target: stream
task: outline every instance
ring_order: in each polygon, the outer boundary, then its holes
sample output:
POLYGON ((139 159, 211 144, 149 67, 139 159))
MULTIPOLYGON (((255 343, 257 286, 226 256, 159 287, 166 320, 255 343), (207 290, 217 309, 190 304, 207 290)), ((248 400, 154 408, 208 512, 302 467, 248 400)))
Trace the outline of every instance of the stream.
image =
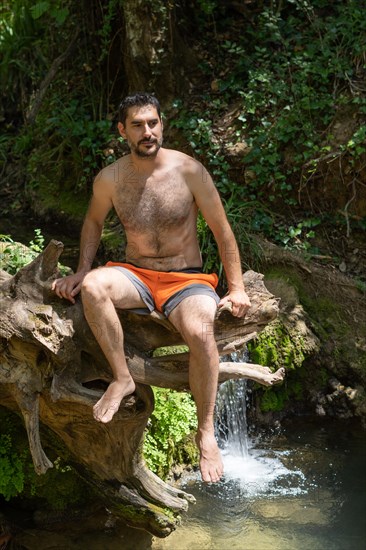
POLYGON ((167 539, 159 539, 139 530, 127 527, 108 512, 99 512, 89 517, 36 529, 26 529, 16 537, 16 543, 22 548, 38 550, 74 550, 87 548, 91 550, 295 550, 365 550, 366 484, 365 468, 366 458, 365 433, 356 422, 314 417, 299 417, 289 420, 272 430, 248 436, 246 425, 242 432, 245 421, 245 381, 224 383, 226 395, 219 394, 218 409, 224 419, 227 415, 221 402, 226 400, 232 417, 240 417, 240 426, 235 422, 224 427, 218 423, 218 430, 225 466, 225 478, 221 483, 209 485, 201 482, 198 473, 186 473, 180 483, 182 488, 195 496, 197 502, 183 515, 180 526, 167 539))

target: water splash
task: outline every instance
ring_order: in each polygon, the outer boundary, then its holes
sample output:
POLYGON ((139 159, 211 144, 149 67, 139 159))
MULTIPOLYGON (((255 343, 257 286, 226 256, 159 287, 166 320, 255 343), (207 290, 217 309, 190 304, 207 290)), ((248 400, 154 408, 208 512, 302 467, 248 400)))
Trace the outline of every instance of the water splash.
POLYGON ((222 384, 218 393, 216 404, 216 413, 217 417, 216 426, 216 432, 220 447, 228 454, 235 457, 239 457, 243 458, 248 456, 248 441, 246 411, 246 398, 247 384, 246 380, 230 380, 222 384))
MULTIPOLYGON (((247 496, 255 496, 263 493, 268 496, 301 494, 306 492, 305 484, 306 480, 304 474, 299 470, 291 470, 286 467, 283 460, 288 453, 272 451, 260 448, 257 441, 248 437, 248 431, 246 414, 247 404, 247 380, 229 380, 220 386, 217 398, 216 413, 216 436, 222 451, 225 471, 225 480, 229 482, 237 482, 241 489, 241 496, 244 491, 247 496)), ((240 354, 232 354, 229 360, 240 362, 249 360, 245 352, 240 354)))

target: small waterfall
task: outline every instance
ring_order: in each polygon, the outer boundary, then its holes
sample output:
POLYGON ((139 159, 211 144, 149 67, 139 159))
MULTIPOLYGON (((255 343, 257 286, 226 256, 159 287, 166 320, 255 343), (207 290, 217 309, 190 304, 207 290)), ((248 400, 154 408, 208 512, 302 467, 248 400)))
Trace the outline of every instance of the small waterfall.
MULTIPOLYGON (((251 496, 265 493, 296 494, 303 491, 304 476, 300 471, 287 469, 283 462, 281 454, 269 449, 261 449, 259 440, 253 440, 248 437, 248 433, 246 413, 247 401, 247 380, 228 380, 220 386, 216 402, 216 418, 215 427, 217 440, 222 452, 226 480, 235 480, 240 483, 246 494, 251 496)), ((246 352, 235 353, 221 360, 225 361, 247 362, 249 356, 246 352)))
POLYGON ((218 394, 216 404, 216 432, 219 445, 227 454, 244 458, 248 456, 248 441, 246 411, 246 395, 247 385, 246 380, 230 380, 221 385, 218 394))
MULTIPOLYGON (((247 381, 243 380, 228 380, 220 386, 216 402, 216 434, 219 445, 225 454, 229 454, 236 457, 248 457, 248 441, 246 411, 246 403, 247 381)), ((243 362, 248 361, 248 355, 246 351, 232 353, 228 358, 222 358, 223 361, 227 360, 235 362, 243 362)))

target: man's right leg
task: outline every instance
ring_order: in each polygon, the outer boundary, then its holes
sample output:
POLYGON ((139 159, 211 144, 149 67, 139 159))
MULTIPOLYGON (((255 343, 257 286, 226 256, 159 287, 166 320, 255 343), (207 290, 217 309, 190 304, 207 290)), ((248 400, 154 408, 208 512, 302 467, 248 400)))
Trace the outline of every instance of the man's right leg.
POLYGON ((123 331, 115 308, 128 309, 146 307, 139 293, 131 281, 120 270, 110 267, 103 267, 91 271, 85 276, 82 286, 81 293, 85 317, 112 370, 113 380, 102 397, 93 408, 93 413, 96 420, 105 423, 109 422, 117 411, 123 398, 135 391, 135 384, 128 369, 124 351, 124 344, 123 331))

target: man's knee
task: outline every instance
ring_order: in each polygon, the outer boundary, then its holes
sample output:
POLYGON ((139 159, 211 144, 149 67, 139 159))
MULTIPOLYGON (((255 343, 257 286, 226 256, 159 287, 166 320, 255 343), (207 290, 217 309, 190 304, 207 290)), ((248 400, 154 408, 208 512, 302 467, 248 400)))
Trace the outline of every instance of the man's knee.
POLYGON ((106 289, 102 279, 96 270, 91 270, 84 278, 81 288, 81 295, 83 300, 94 299, 98 299, 105 295, 106 289))
POLYGON ((185 331, 185 338, 189 346, 202 347, 208 348, 216 344, 214 334, 214 321, 209 317, 197 320, 194 322, 189 324, 185 331))
POLYGON ((190 296, 183 300, 172 313, 169 319, 181 333, 188 345, 203 345, 214 343, 214 322, 216 311, 216 303, 211 297, 205 296, 190 296))

